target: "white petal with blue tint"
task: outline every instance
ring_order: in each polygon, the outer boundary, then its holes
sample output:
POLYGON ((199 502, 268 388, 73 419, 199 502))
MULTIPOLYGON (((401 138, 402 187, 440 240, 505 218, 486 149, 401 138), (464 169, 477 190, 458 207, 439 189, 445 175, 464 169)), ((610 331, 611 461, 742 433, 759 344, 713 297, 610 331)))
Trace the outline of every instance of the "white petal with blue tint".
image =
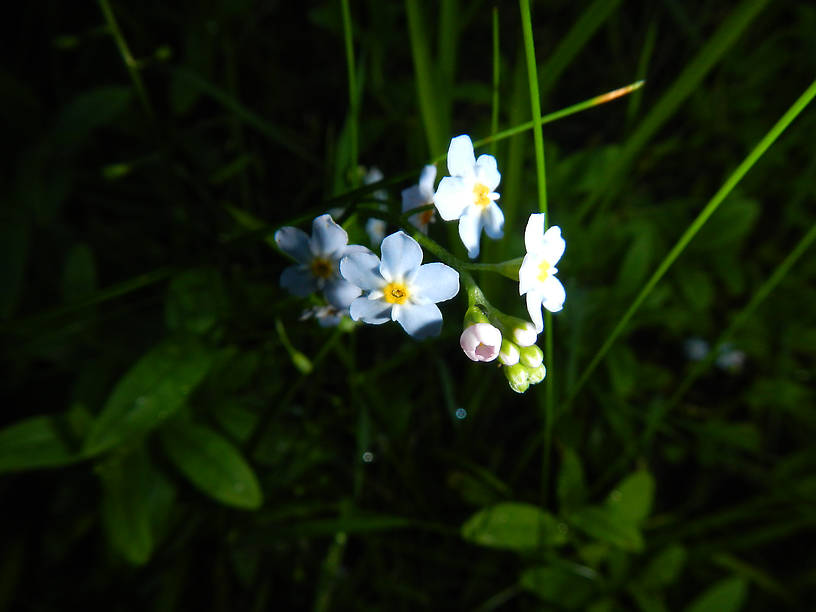
POLYGON ((385 281, 403 280, 420 266, 422 259, 422 251, 418 243, 402 231, 390 235, 383 240, 381 245, 382 259, 380 266, 380 272, 385 281))
POLYGON ((428 164, 424 166, 419 178, 418 185, 420 193, 425 197, 426 203, 430 203, 434 192, 434 185, 437 172, 436 166, 428 164))
POLYGON ((385 323, 391 320, 391 305, 381 300, 373 300, 366 297, 359 297, 352 302, 350 308, 350 315, 352 319, 356 321, 360 320, 366 323, 378 325, 385 323))
POLYGON ((300 263, 306 263, 311 260, 312 255, 309 237, 305 232, 297 228, 291 226, 287 226, 279 229, 274 236, 276 242, 282 251, 293 258, 300 263))
POLYGON ((541 244, 537 251, 549 264, 553 266, 557 264, 564 252, 566 244, 561 235, 561 229, 557 226, 553 226, 544 233, 541 244))
POLYGON ((485 233, 492 239, 501 239, 503 235, 504 216, 502 211, 498 205, 494 202, 490 203, 483 212, 485 233))
POLYGON ((561 282, 554 276, 548 276, 541 286, 542 304, 545 308, 551 312, 557 312, 562 310, 565 299, 565 290, 561 282))
POLYGON ((486 186, 492 192, 497 188, 500 182, 501 176, 497 168, 497 163, 494 156, 485 154, 480 156, 476 162, 475 172, 476 176, 476 180, 486 186))
POLYGON ((452 139, 450 143, 447 158, 447 164, 450 176, 471 177, 474 173, 474 167, 476 163, 474 151, 471 139, 468 135, 461 135, 452 139))
POLYGON ((333 306, 339 309, 346 309, 355 299, 361 295, 361 289, 355 285, 341 278, 336 278, 326 283, 324 290, 324 294, 328 302, 333 306))
POLYGON ((314 292, 317 288, 316 280, 304 266, 290 266, 283 271, 280 278, 280 285, 293 294, 299 297, 305 297, 314 292))
POLYGON ((319 255, 332 256, 339 255, 346 246, 348 242, 348 236, 346 232, 342 227, 335 223, 329 214, 325 214, 316 218, 313 222, 311 242, 311 250, 314 254, 319 255))
POLYGON ((480 249, 480 236, 483 225, 483 216, 481 210, 476 207, 470 207, 460 219, 458 230, 461 239, 468 252, 469 258, 473 259, 479 256, 480 249))
POLYGON ((414 185, 405 189, 401 192, 402 202, 402 211, 405 212, 424 205, 425 203, 423 195, 418 185, 414 185))
POLYGON ((379 271, 380 261, 378 257, 372 253, 353 253, 343 258, 340 263, 340 273, 347 281, 365 291, 373 291, 381 288, 385 283, 379 271))
POLYGON ((441 181, 433 198, 433 202, 440 215, 444 220, 449 221, 459 219, 472 202, 472 185, 468 186, 460 177, 445 177, 441 181))
POLYGON ((525 230, 525 245, 527 252, 537 252, 544 235, 545 213, 535 213, 530 215, 525 230))
POLYGON ((420 266, 413 279, 411 286, 412 290, 419 296, 423 302, 439 302, 451 299, 459 292, 459 273, 443 263, 430 263, 420 266))
POLYGON ((535 326, 537 334, 543 332, 543 321, 541 308, 542 306, 542 296, 534 291, 529 291, 526 296, 526 306, 532 322, 535 326))
POLYGON ((431 303, 427 304, 423 304, 401 305, 398 310, 396 306, 394 318, 403 328, 408 334, 418 339, 422 339, 438 335, 441 330, 443 319, 441 312, 435 304, 431 303))

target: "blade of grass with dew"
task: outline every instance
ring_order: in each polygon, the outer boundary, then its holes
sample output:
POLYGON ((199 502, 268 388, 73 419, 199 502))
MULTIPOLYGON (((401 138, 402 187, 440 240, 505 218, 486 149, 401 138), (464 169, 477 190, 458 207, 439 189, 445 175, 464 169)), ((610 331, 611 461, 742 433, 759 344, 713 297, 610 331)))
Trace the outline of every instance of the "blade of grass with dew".
MULTIPOLYGON (((638 63, 636 74, 638 78, 645 80, 648 72, 648 67, 655 45, 657 33, 657 21, 653 20, 649 26, 638 63)), ((636 91, 629 99, 626 112, 626 124, 631 126, 641 106, 643 91, 636 91)))
POLYGON ((352 178, 352 186, 357 186, 358 148, 358 96, 354 56, 352 24, 348 0, 341 0, 342 10, 345 51, 347 70, 349 105, 350 164, 349 174, 352 178))
POLYGON ((636 156, 655 134, 675 113, 686 99, 696 90, 703 79, 738 39, 739 35, 752 23, 769 0, 743 0, 683 71, 644 119, 622 149, 615 162, 609 169, 598 185, 577 211, 577 222, 581 221, 594 208, 601 209, 617 195, 623 174, 636 156))
POLYGON ((585 8, 580 16, 560 42, 544 64, 540 72, 539 86, 542 100, 546 100, 547 94, 558 81, 563 72, 583 49, 594 34, 607 19, 620 5, 620 0, 597 0, 585 8))
POLYGON ((416 82, 421 114, 426 134, 430 156, 434 157, 444 150, 444 138, 440 123, 438 107, 434 98, 435 88, 428 44, 425 34, 425 23, 422 16, 419 3, 412 0, 406 0, 405 4, 416 82))
POLYGON ((814 81, 768 132, 734 171, 682 235, 641 290, 592 359, 569 394, 567 404, 572 401, 643 302, 699 230, 746 174, 793 121, 816 96, 816 81, 814 81))
MULTIPOLYGON (((519 0, 525 51, 532 118, 535 125, 533 131, 536 165, 537 188, 539 211, 545 214, 544 230, 546 230, 549 221, 547 201, 545 159, 538 79, 529 0, 519 0)), ((542 405, 539 394, 539 406, 542 410, 544 433, 541 482, 542 492, 542 506, 546 508, 550 462, 550 450, 551 442, 554 398, 553 335, 551 314, 547 311, 544 318, 545 330, 545 355, 547 374, 545 381, 545 394, 542 405)))

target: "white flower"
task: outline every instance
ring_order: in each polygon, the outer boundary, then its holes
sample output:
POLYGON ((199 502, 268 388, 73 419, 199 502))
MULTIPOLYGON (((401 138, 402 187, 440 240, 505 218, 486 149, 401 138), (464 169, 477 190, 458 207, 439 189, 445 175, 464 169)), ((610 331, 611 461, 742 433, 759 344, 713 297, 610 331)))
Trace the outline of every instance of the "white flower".
MULTIPOLYGON (((425 165, 419 179, 418 184, 405 189, 401 192, 402 198, 402 212, 407 212, 416 208, 431 204, 433 204, 434 192, 434 184, 437 171, 435 165, 425 165)), ((428 233, 428 226, 430 222, 434 220, 434 211, 431 209, 412 215, 408 220, 421 231, 426 234, 428 233)))
POLYGON ((371 253, 367 248, 359 245, 347 245, 348 236, 345 230, 334 221, 328 213, 314 219, 311 237, 298 228, 288 226, 280 228, 275 234, 275 240, 281 250, 296 260, 297 264, 284 269, 280 279, 280 285, 298 297, 304 297, 316 291, 323 291, 325 297, 331 305, 341 310, 347 308, 361 292, 359 288, 339 276, 339 262, 342 257, 354 253, 371 253))
POLYGON ((473 361, 481 361, 488 362, 494 360, 499 354, 502 342, 502 336, 499 329, 488 323, 477 323, 467 327, 460 336, 460 345, 467 357, 473 361))
POLYGON ((525 233, 525 244, 527 251, 519 271, 519 295, 526 294, 527 309, 538 333, 543 330, 541 306, 552 312, 557 312, 562 309, 565 298, 565 290, 560 281, 554 276, 558 271, 555 266, 565 250, 565 242, 557 225, 544 232, 544 213, 530 214, 525 233))
POLYGON ((372 324, 381 324, 390 320, 397 321, 409 335, 418 338, 438 335, 442 325, 442 315, 436 303, 453 298, 459 291, 459 273, 443 263, 432 263, 421 265, 422 250, 416 241, 400 230, 386 237, 381 244, 382 261, 371 253, 353 253, 341 259, 340 270, 343 278, 368 293, 352 302, 350 308, 350 318, 372 324))
POLYGON ((705 359, 709 351, 709 345, 704 339, 697 337, 692 337, 684 341, 684 350, 687 358, 692 361, 701 361, 705 359))
POLYGON ((342 309, 337 308, 331 305, 325 305, 321 306, 315 306, 307 309, 302 312, 300 318, 300 322, 314 318, 318 323, 320 327, 335 327, 341 323, 343 316, 348 316, 348 308, 342 309))
POLYGON ((447 159, 448 170, 451 176, 442 179, 433 198, 434 203, 442 218, 447 221, 459 219, 459 235, 468 251, 468 257, 473 258, 478 256, 480 248, 480 236, 483 227, 490 238, 499 240, 503 235, 504 214, 495 202, 500 196, 494 191, 498 186, 501 178, 495 157, 488 155, 482 155, 476 160, 470 136, 462 135, 451 139, 447 159))
MULTIPOLYGON (((365 230, 372 245, 379 245, 385 236, 387 229, 387 224, 384 220, 372 217, 366 221, 365 230)), ((383 173, 376 167, 371 167, 365 174, 363 178, 364 186, 381 181, 384 177, 383 173)), ((381 189, 373 192, 373 197, 379 200, 385 200, 389 197, 386 191, 381 189)), ((387 206, 383 204, 379 204, 379 210, 387 211, 387 206)))

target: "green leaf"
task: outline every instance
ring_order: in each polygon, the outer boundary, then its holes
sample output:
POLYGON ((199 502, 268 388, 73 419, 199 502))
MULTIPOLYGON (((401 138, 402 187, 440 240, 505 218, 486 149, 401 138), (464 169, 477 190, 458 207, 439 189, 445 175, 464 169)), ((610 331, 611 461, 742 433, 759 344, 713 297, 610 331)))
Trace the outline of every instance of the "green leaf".
POLYGON ((562 447, 562 457, 557 484, 557 494, 560 505, 562 511, 577 507, 584 502, 586 495, 586 489, 583 470, 580 460, 575 451, 568 447, 562 447))
POLYGON ((131 437, 146 433, 176 412, 186 402, 189 395, 203 379, 214 360, 215 352, 194 341, 167 340, 147 353, 120 379, 97 418, 84 446, 84 454, 91 455, 105 451, 131 437))
POLYGON ((239 451, 228 441, 212 429, 194 423, 177 421, 169 424, 161 430, 161 437, 164 449, 172 462, 189 481, 203 492, 222 503, 240 508, 255 509, 261 506, 263 501, 261 489, 255 474, 239 451))
POLYGON ((658 589, 669 585, 675 582, 682 571, 686 561, 687 554, 685 548, 679 545, 675 545, 666 548, 653 558, 644 571, 640 578, 640 580, 647 589, 658 589))
POLYGON ((96 470, 103 483, 103 495, 101 505, 102 519, 111 547, 129 562, 135 565, 142 565, 148 561, 152 553, 154 542, 151 526, 151 518, 149 502, 153 487, 154 471, 147 454, 142 447, 123 456, 115 456, 99 465, 96 470))
POLYGON ((585 575, 559 567, 542 566, 526 569, 520 579, 520 583, 523 588, 533 593, 546 602, 558 604, 559 608, 573 609, 584 608, 588 600, 593 596, 596 589, 596 584, 591 578, 585 575))
POLYGON ((531 504, 512 502, 506 502, 481 510, 470 517, 461 527, 461 535, 466 540, 482 546, 519 551, 533 550, 541 544, 545 546, 559 546, 566 542, 566 531, 559 527, 557 520, 550 514, 531 504))
POLYGON ((56 417, 48 416, 37 416, 14 424, 0 431, 0 473, 66 465, 70 464, 80 459, 80 455, 70 447, 56 417))
POLYGON ((654 480, 650 473, 645 470, 640 470, 623 479, 609 495, 606 502, 606 507, 622 520, 637 524, 643 521, 650 513, 654 495, 654 480))
POLYGON ((592 537, 626 551, 639 552, 643 549, 643 540, 640 531, 635 524, 623 517, 614 510, 606 506, 587 506, 566 515, 566 518, 574 527, 592 537))
POLYGON ((220 274, 214 269, 187 270, 170 281, 165 309, 165 319, 168 329, 175 332, 187 332, 200 335, 209 331, 218 321, 226 310, 227 299, 220 274))
POLYGON ((737 612, 742 606, 746 595, 747 585, 744 579, 733 577, 716 582, 684 609, 684 612, 737 612))

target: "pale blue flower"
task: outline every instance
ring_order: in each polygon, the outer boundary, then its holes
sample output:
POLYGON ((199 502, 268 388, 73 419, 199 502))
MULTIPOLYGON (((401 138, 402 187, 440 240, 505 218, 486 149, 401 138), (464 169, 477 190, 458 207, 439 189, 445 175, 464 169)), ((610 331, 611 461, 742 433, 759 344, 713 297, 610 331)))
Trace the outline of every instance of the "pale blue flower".
MULTIPOLYGON (((365 229, 370 241, 371 245, 379 245, 385 236, 387 229, 387 224, 385 220, 372 217, 366 221, 365 229)), ((383 173, 375 166, 370 168, 365 174, 363 178, 363 185, 369 185, 381 181, 384 177, 383 173)), ((373 192, 372 196, 379 200, 386 200, 389 194, 381 189, 373 192)), ((387 211, 387 206, 383 204, 379 204, 379 210, 387 211)))
POLYGON ((503 237, 504 214, 495 202, 500 196, 495 191, 501 179, 496 160, 492 155, 482 155, 476 160, 471 138, 465 134, 451 139, 447 159, 447 164, 450 175, 442 179, 433 198, 434 203, 442 218, 447 221, 459 220, 459 234, 470 258, 478 257, 480 249, 480 237, 483 227, 489 238, 498 239, 503 237))
POLYGON ((298 297, 305 297, 316 291, 322 291, 328 303, 340 310, 346 309, 361 292, 359 288, 343 279, 339 274, 339 262, 344 256, 354 253, 370 253, 369 249, 360 245, 348 245, 348 236, 345 230, 334 221, 328 213, 314 219, 311 237, 297 227, 287 226, 279 229, 275 234, 275 240, 281 250, 297 261, 296 265, 286 268, 281 275, 280 285, 298 297))
POLYGON ((562 309, 565 298, 565 289, 555 275, 558 271, 556 265, 563 254, 566 245, 558 226, 553 226, 544 232, 544 213, 530 214, 525 233, 525 244, 527 251, 519 271, 519 295, 526 295, 527 309, 538 333, 543 331, 542 306, 551 312, 557 312, 562 309))
POLYGON ((340 270, 344 279, 362 290, 366 294, 355 299, 350 306, 350 315, 353 320, 373 324, 381 324, 391 320, 398 322, 409 335, 419 339, 440 334, 443 318, 436 303, 453 298, 459 291, 459 273, 443 263, 432 263, 421 265, 423 254, 418 242, 400 230, 386 237, 381 244, 382 260, 372 253, 353 253, 344 257, 340 263, 340 270))
MULTIPOLYGON (((401 192, 402 200, 402 212, 404 213, 417 208, 431 204, 433 204, 434 192, 434 184, 437 171, 435 165, 426 165, 423 169, 417 184, 405 189, 401 192)), ((428 226, 434 219, 434 211, 431 209, 414 214, 409 217, 409 221, 422 232, 428 234, 428 226)))

